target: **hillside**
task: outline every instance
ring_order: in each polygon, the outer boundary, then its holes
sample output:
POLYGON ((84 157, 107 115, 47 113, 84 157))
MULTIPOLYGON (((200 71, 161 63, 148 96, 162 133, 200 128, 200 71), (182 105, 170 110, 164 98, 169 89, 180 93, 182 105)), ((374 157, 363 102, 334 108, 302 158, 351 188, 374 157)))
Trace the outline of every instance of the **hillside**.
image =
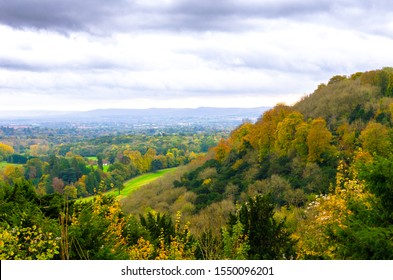
POLYGON ((307 118, 313 118, 322 117, 330 124, 337 125, 344 122, 350 122, 348 123, 359 122, 366 123, 371 120, 375 120, 382 123, 391 125, 390 105, 393 101, 393 68, 384 68, 381 70, 375 70, 362 73, 360 72, 348 76, 335 76, 331 78, 327 84, 322 84, 311 94, 305 97, 292 107, 300 112, 307 118))
MULTIPOLYGON (((236 207, 243 203, 250 203, 249 199, 260 195, 269 197, 276 210, 276 217, 286 217, 289 226, 293 232, 293 236, 308 239, 298 243, 298 258, 376 258, 385 258, 392 255, 393 249, 391 225, 392 214, 388 214, 386 220, 364 225, 367 230, 379 232, 374 224, 384 224, 380 237, 373 237, 352 228, 351 221, 345 219, 356 207, 358 212, 368 205, 370 211, 362 214, 373 220, 379 211, 386 211, 390 206, 382 210, 371 207, 380 199, 384 200, 393 195, 388 187, 377 190, 370 185, 375 180, 386 180, 391 175, 385 174, 379 179, 367 171, 371 166, 392 157, 393 147, 392 111, 393 95, 393 69, 385 68, 381 70, 358 73, 348 76, 334 76, 327 84, 320 85, 315 92, 304 98, 292 107, 280 104, 264 113, 255 123, 246 122, 233 131, 228 139, 223 139, 215 148, 211 149, 203 161, 191 167, 173 183, 174 189, 167 183, 167 189, 160 189, 161 200, 155 197, 159 194, 150 189, 148 193, 136 192, 136 196, 153 209, 160 212, 169 212, 174 215, 173 209, 180 209, 185 217, 191 221, 190 230, 198 236, 209 234, 220 235, 220 228, 225 225, 236 207), (313 217, 308 216, 306 209, 322 207, 318 197, 337 199, 342 205, 323 205, 324 209, 318 209, 313 217), (330 211, 341 213, 345 226, 318 216, 330 211), (352 238, 352 242, 363 242, 362 246, 371 247, 370 252, 355 254, 347 238, 352 238), (323 227, 317 219, 326 219, 331 227, 338 227, 332 232, 325 232, 320 236, 310 236, 323 227), (382 253, 379 246, 370 244, 372 237, 380 240, 381 236, 389 240, 382 253), (344 248, 349 251, 329 252, 328 246, 344 248), (324 239, 321 245, 315 246, 316 238, 324 239), (342 197, 341 190, 350 193, 350 197, 342 197), (328 238, 337 238, 336 242, 331 245, 328 238), (366 180, 366 183, 359 183, 360 178, 366 180), (346 228, 353 230, 349 233, 346 228)), ((127 200, 123 205, 127 211, 138 213, 127 200)), ((359 223, 360 216, 354 215, 350 217, 359 223)), ((135 197, 129 200, 135 201, 135 197)))

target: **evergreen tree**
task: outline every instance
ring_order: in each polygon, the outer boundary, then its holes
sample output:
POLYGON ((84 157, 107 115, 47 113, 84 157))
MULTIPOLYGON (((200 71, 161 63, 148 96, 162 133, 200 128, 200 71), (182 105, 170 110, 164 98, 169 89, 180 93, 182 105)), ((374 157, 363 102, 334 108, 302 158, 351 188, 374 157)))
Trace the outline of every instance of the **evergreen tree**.
POLYGON ((244 232, 248 237, 248 241, 250 248, 248 254, 248 259, 283 259, 293 257, 295 253, 294 248, 294 242, 291 238, 284 221, 277 221, 274 217, 274 206, 272 202, 272 198, 270 194, 266 195, 258 195, 254 198, 249 198, 248 202, 243 204, 236 216, 232 215, 229 222, 230 226, 230 232, 233 232, 236 224, 240 221, 244 228, 244 232))

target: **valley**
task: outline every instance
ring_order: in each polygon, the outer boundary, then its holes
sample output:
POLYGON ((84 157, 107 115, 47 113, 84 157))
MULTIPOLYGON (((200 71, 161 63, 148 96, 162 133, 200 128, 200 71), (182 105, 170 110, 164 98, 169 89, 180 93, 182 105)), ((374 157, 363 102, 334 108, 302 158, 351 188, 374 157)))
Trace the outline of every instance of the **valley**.
POLYGON ((286 259, 309 260, 372 260, 393 259, 393 174, 393 68, 386 67, 381 69, 335 76, 292 106, 280 103, 272 108, 256 108, 258 115, 251 109, 234 109, 158 110, 145 111, 148 116, 142 118, 139 111, 96 111, 70 117, 49 116, 7 120, 3 118, 0 127, 0 259, 40 259, 63 260, 73 259, 182 260, 281 260, 286 259))

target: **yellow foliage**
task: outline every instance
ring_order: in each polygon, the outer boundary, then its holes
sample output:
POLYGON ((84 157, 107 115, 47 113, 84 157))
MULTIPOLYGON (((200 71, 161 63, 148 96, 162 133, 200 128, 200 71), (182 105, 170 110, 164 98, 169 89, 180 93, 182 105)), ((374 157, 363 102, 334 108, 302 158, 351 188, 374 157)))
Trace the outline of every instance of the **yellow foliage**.
POLYGON ((10 146, 6 144, 2 143, 0 143, 0 158, 2 157, 6 157, 13 154, 14 152, 14 151, 13 147, 10 146))
POLYGON ((387 127, 379 123, 370 122, 362 132, 361 131, 360 140, 361 140, 363 149, 373 154, 377 154, 383 156, 388 156, 392 151, 392 145, 390 140, 389 131, 387 127))
POLYGON ((129 255, 131 260, 146 260, 151 259, 152 256, 154 252, 154 246, 148 241, 144 240, 142 236, 138 241, 136 245, 132 246, 129 251, 129 255))
POLYGON ((0 228, 0 260, 49 260, 54 258, 54 256, 59 254, 59 245, 54 238, 52 233, 45 233, 35 225, 28 227, 23 228, 19 227, 15 227, 11 229, 0 228))
POLYGON ((215 151, 215 159, 220 162, 222 162, 224 161, 226 157, 229 153, 231 149, 228 142, 226 140, 222 139, 217 145, 214 149, 215 151))
POLYGON ((210 178, 208 178, 204 180, 202 184, 203 185, 209 185, 212 181, 212 179, 210 178))
POLYGON ((240 166, 244 163, 243 159, 238 159, 232 166, 231 168, 235 171, 238 170, 240 166))
POLYGON ((322 155, 326 153, 331 155, 334 151, 334 146, 331 145, 332 135, 326 126, 326 122, 323 118, 319 118, 312 121, 310 129, 308 133, 307 139, 308 155, 308 162, 322 162, 323 160, 322 155))
POLYGON ((298 245, 298 258, 317 258, 334 259, 337 244, 330 240, 330 236, 340 229, 345 229, 347 219, 353 214, 348 206, 349 202, 356 202, 361 203, 369 207, 372 207, 368 202, 371 195, 365 189, 363 181, 358 180, 357 172, 353 169, 348 171, 344 170, 342 162, 338 167, 336 182, 336 186, 333 192, 327 195, 317 195, 314 201, 309 204, 304 212, 305 219, 300 222, 298 228, 293 237, 299 240, 298 245))
POLYGON ((180 226, 181 214, 182 213, 178 212, 175 224, 175 236, 171 236, 170 244, 168 245, 165 244, 163 234, 160 238, 160 243, 156 251, 156 256, 157 254, 156 260, 190 260, 195 259, 194 253, 196 249, 194 245, 189 243, 191 242, 190 238, 191 236, 188 228, 189 226, 187 223, 181 231, 180 226))
POLYGON ((292 143, 295 138, 297 129, 302 122, 303 124, 303 114, 296 112, 290 114, 277 125, 277 129, 275 135, 276 139, 275 144, 275 149, 277 153, 281 156, 287 155, 292 147, 292 143))
POLYGON ((6 166, 3 172, 5 179, 11 182, 15 179, 20 178, 24 175, 24 168, 21 166, 9 164, 9 165, 6 166))

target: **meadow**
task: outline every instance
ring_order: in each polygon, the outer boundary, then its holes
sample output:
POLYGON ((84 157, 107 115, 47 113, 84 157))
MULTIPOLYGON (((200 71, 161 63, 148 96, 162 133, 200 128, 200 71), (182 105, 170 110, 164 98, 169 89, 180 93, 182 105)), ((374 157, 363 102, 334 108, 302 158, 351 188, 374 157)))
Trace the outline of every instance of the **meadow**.
MULTIPOLYGON (((105 192, 105 195, 111 195, 115 196, 118 200, 120 200, 126 197, 136 190, 162 177, 166 174, 172 172, 173 172, 178 168, 168 168, 166 169, 165 169, 154 172, 143 174, 134 178, 131 179, 124 182, 124 188, 119 191, 118 189, 113 189, 109 191, 105 192)), ((87 201, 91 200, 95 196, 89 196, 89 197, 78 199, 78 201, 87 201)))

